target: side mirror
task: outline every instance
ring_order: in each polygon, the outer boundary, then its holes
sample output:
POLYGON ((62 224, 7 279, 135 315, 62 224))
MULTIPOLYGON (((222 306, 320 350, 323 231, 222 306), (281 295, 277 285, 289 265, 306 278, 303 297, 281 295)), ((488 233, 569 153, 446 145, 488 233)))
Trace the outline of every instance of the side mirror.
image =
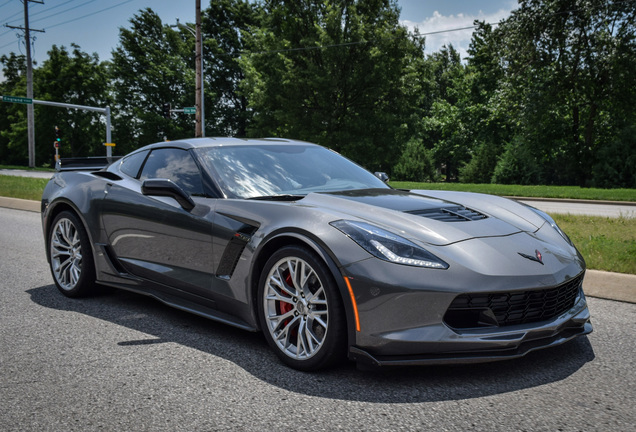
POLYGON ((182 208, 188 211, 192 210, 195 206, 195 204, 191 197, 178 185, 168 179, 147 179, 143 181, 141 189, 143 195, 156 196, 164 196, 173 198, 180 204, 182 208))
POLYGON ((389 179, 388 175, 384 172, 374 172, 375 176, 385 183, 386 183, 390 180, 389 179))

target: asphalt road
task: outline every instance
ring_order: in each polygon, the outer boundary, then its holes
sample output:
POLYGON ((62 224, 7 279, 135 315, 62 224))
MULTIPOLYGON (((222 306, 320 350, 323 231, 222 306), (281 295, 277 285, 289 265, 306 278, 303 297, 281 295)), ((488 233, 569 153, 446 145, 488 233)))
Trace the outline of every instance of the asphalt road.
POLYGON ((556 348, 533 353, 520 360, 480 365, 391 369, 378 372, 361 372, 349 364, 320 374, 298 373, 281 365, 259 334, 245 332, 171 309, 145 297, 117 291, 82 300, 67 299, 56 291, 46 263, 38 213, 0 208, 0 372, 0 431, 182 430, 237 430, 260 431, 289 430, 334 430, 573 431, 632 431, 636 422, 636 358, 636 305, 589 298, 595 332, 556 348))

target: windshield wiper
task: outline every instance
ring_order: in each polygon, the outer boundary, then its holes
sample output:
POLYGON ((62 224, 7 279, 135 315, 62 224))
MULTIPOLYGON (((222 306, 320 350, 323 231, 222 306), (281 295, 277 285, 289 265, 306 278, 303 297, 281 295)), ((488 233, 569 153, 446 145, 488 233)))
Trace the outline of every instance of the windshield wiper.
POLYGON ((305 198, 305 195, 280 194, 276 194, 278 195, 259 196, 246 198, 249 200, 262 200, 283 201, 296 201, 305 198))

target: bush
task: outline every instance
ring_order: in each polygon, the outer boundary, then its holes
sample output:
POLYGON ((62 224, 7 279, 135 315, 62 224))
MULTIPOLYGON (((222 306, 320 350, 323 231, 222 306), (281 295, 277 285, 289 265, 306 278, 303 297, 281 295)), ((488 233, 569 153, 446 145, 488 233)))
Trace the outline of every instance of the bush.
POLYGON ((502 184, 516 184, 527 185, 539 183, 541 171, 539 165, 527 146, 519 138, 515 138, 512 142, 507 143, 501 156, 498 161, 493 174, 491 182, 502 184))
POLYGON ((412 139, 407 142, 398 162, 394 167, 392 172, 395 180, 410 181, 416 181, 421 182, 428 181, 432 182, 437 181, 438 175, 435 170, 433 162, 432 151, 425 148, 422 142, 417 139, 412 139))
POLYGON ((623 129, 621 133, 608 145, 603 147, 598 151, 597 162, 592 169, 592 182, 595 187, 608 188, 632 188, 636 187, 636 126, 632 125, 623 129))
POLYGON ((476 184, 490 183, 497 164, 498 157, 501 151, 500 146, 488 142, 484 142, 478 146, 471 160, 459 170, 459 181, 462 183, 478 183, 476 184))

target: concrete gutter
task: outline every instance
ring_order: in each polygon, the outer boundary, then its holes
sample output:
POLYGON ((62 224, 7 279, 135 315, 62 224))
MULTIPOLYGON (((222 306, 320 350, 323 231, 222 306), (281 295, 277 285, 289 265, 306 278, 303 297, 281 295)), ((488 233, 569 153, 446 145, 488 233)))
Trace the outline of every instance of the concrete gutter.
MULTIPOLYGON (((619 301, 632 303, 636 303, 636 275, 625 274, 608 272, 596 270, 587 270, 583 285, 584 292, 587 296, 619 301)), ((41 210, 39 201, 26 200, 14 198, 0 197, 0 207, 5 207, 20 210, 30 211, 39 213, 41 210)))

